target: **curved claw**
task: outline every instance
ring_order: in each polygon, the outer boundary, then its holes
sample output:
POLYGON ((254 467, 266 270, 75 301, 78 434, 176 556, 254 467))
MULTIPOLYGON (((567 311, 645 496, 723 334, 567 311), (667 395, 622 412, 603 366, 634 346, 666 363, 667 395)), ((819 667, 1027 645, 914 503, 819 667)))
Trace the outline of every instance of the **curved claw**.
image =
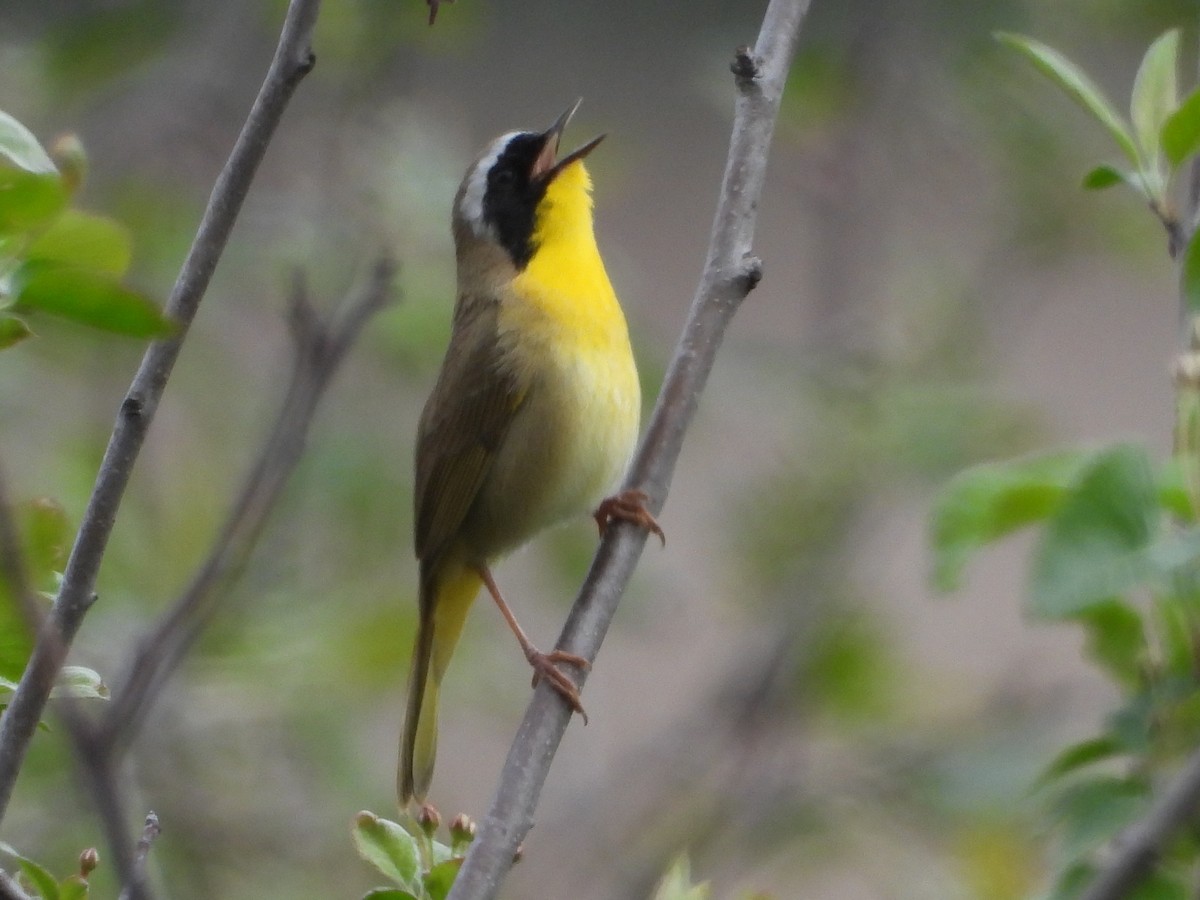
POLYGON ((628 521, 657 536, 664 548, 666 543, 664 531, 646 507, 649 498, 645 491, 638 489, 627 489, 603 500, 593 515, 602 538, 613 521, 628 521))
POLYGON ((527 658, 534 671, 532 686, 536 687, 543 676, 555 690, 564 698, 574 711, 580 714, 585 725, 588 723, 588 716, 582 704, 578 689, 569 677, 558 667, 558 663, 567 663, 583 669, 590 669, 590 663, 583 657, 556 649, 549 654, 534 650, 527 654, 527 658))

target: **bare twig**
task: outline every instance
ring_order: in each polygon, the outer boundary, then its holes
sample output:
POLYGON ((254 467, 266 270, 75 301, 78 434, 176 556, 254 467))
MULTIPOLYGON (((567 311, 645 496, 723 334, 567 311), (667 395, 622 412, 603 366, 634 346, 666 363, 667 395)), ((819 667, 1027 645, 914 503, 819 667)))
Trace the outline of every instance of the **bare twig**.
POLYGON ((1200 750, 1191 756, 1175 781, 1162 792, 1144 818, 1121 835, 1112 855, 1102 867, 1098 875, 1084 893, 1080 895, 1080 900, 1118 900, 1129 895, 1132 889, 1149 874, 1163 847, 1185 824, 1194 822, 1200 810, 1200 750))
MULTIPOLYGON (((627 485, 645 490, 655 511, 662 507, 681 447, 726 328, 737 308, 762 275, 759 262, 751 254, 758 199, 764 182, 767 157, 784 84, 809 0, 771 0, 754 50, 739 49, 733 67, 738 90, 731 143, 703 275, 627 485)), ((569 708, 544 681, 537 689, 511 747, 488 815, 480 822, 478 832, 450 895, 451 900, 484 900, 495 897, 517 849, 529 830, 540 792, 570 717, 569 708)), ((600 547, 558 643, 558 647, 593 661, 645 543, 646 531, 623 524, 612 528, 600 547)))
POLYGON ((319 8, 319 0, 292 0, 269 71, 231 154, 216 183, 197 234, 164 310, 179 328, 174 337, 150 345, 124 399, 64 573, 62 585, 15 694, 0 723, 0 819, 5 812, 29 744, 61 665, 92 599, 96 578, 124 491, 178 354, 272 135, 295 88, 315 62, 309 43, 319 8))
POLYGON ((0 900, 33 900, 33 898, 23 890, 17 881, 5 871, 0 868, 0 900))
MULTIPOLYGON (((145 884, 145 869, 149 853, 154 841, 161 833, 161 828, 157 814, 150 810, 145 818, 143 830, 136 846, 133 858, 133 864, 136 877, 134 883, 145 884)), ((120 896, 119 900, 137 900, 131 890, 127 887, 120 896)))
POLYGON ((77 762, 92 795, 108 849, 108 858, 122 887, 121 900, 152 900, 153 895, 145 882, 144 871, 137 863, 137 854, 127 824, 127 813, 113 756, 109 749, 100 742, 97 728, 69 698, 62 698, 59 710, 71 736, 77 762))
POLYGON ((119 752, 128 745, 150 704, 229 593, 218 588, 227 587, 244 566, 269 515, 298 462, 318 404, 343 359, 370 317, 390 301, 394 267, 389 260, 380 260, 361 289, 325 320, 318 315, 306 297, 302 283, 298 280, 291 300, 290 319, 294 348, 294 360, 289 386, 272 431, 241 489, 207 559, 202 563, 186 590, 139 645, 126 680, 110 704, 103 723, 102 745, 119 752))
POLYGON ((157 814, 150 810, 146 817, 142 835, 139 839, 136 850, 135 863, 140 866, 144 866, 153 843, 161 833, 161 826, 157 814))

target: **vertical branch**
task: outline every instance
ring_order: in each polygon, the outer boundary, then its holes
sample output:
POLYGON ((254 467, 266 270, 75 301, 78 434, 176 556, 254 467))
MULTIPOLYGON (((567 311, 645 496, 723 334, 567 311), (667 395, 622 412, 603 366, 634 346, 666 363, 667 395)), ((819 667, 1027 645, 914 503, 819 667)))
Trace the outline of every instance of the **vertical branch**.
MULTIPOLYGON (((750 255, 770 144, 786 79, 809 0, 770 0, 755 49, 739 49, 733 65, 737 94, 731 142, 703 274, 638 455, 634 459, 627 485, 645 490, 655 511, 662 508, 680 450, 728 323, 761 274, 760 262, 750 255)), ((540 792, 568 722, 571 711, 544 681, 537 689, 511 746, 489 814, 484 818, 450 895, 451 900, 487 900, 496 896, 518 847, 530 828, 540 792)), ((631 525, 618 525, 608 530, 558 642, 558 647, 593 661, 645 543, 646 532, 631 525)))
POLYGON ((0 819, 6 811, 18 773, 56 677, 92 599, 98 570, 135 462, 187 332, 205 292, 269 142, 295 88, 315 63, 309 44, 319 7, 319 0, 292 0, 270 68, 231 154, 217 180, 198 231, 164 310, 178 326, 177 336, 150 345, 124 399, 66 567, 60 591, 50 611, 13 699, 0 722, 0 819))

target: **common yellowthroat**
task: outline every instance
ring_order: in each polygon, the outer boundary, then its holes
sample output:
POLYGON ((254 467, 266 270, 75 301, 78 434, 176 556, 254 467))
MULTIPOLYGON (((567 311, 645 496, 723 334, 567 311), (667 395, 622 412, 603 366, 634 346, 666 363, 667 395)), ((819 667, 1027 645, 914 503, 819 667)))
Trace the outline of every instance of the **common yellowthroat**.
POLYGON ((640 416, 639 382, 623 313, 607 276, 593 233, 591 182, 582 160, 604 139, 602 134, 558 160, 560 138, 579 102, 543 132, 511 132, 494 140, 467 172, 455 198, 452 219, 457 261, 457 294, 450 341, 438 378, 420 419, 415 460, 415 548, 419 563, 419 617, 398 775, 400 805, 425 798, 432 777, 436 747, 438 690, 470 607, 481 585, 488 589, 534 670, 534 682, 545 677, 577 712, 584 713, 576 686, 558 664, 586 667, 585 659, 559 650, 543 654, 528 639, 497 588, 488 566, 560 519, 592 511, 602 532, 613 519, 631 520, 663 537, 639 491, 625 491, 601 501, 625 470, 635 444, 640 416))

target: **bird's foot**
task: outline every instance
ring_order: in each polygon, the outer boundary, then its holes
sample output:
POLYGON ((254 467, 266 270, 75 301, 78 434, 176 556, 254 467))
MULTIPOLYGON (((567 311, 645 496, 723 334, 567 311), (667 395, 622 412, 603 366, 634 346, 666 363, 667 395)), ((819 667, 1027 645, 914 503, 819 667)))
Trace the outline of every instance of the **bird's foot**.
POLYGON ((665 534, 654 517, 645 506, 650 497, 641 489, 626 489, 602 501, 593 515, 602 538, 613 521, 628 521, 657 536, 665 548, 665 534))
POLYGON ((544 676, 551 686, 564 698, 574 711, 580 714, 586 726, 588 717, 583 707, 578 689, 568 676, 557 666, 562 662, 585 670, 590 668, 590 663, 583 657, 560 650, 544 653, 531 647, 526 650, 526 657, 534 671, 532 684, 535 688, 544 676))

